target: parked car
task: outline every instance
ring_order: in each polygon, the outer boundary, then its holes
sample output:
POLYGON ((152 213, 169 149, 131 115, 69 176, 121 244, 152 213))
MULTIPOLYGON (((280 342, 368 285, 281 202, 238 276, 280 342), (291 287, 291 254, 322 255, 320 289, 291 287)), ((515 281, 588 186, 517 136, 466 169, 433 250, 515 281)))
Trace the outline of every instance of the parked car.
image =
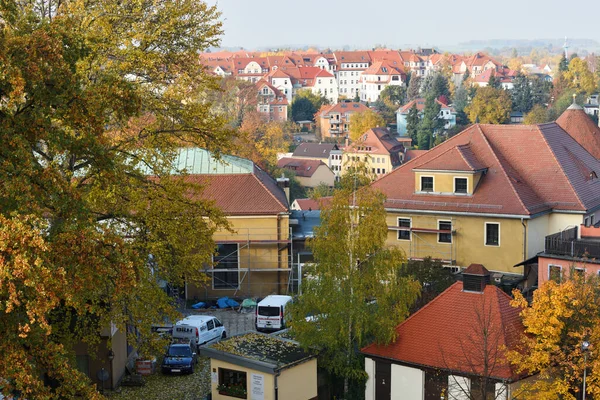
POLYGON ((197 362, 197 355, 192 344, 189 340, 187 343, 174 343, 169 346, 164 356, 161 366, 161 371, 164 373, 193 373, 195 365, 197 362))
POLYGON ((285 328, 286 307, 292 300, 292 296, 278 295, 271 295, 266 297, 257 304, 255 325, 258 332, 267 331, 276 331, 285 328))
POLYGON ((190 315, 182 320, 178 321, 173 328, 172 338, 178 338, 189 339, 197 349, 202 345, 223 339, 227 337, 227 334, 224 326, 216 317, 208 315, 190 315))

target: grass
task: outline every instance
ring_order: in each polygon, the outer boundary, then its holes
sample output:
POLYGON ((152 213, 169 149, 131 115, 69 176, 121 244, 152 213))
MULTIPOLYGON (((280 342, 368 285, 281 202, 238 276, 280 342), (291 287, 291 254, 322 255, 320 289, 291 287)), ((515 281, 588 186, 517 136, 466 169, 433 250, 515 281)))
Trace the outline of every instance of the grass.
POLYGON ((114 392, 108 393, 107 396, 110 400, 135 400, 139 399, 148 400, 161 400, 166 399, 189 400, 203 400, 210 391, 210 362, 208 358, 200 358, 193 374, 187 375, 163 375, 160 371, 160 363, 156 372, 150 376, 144 377, 145 386, 141 387, 121 387, 114 392))

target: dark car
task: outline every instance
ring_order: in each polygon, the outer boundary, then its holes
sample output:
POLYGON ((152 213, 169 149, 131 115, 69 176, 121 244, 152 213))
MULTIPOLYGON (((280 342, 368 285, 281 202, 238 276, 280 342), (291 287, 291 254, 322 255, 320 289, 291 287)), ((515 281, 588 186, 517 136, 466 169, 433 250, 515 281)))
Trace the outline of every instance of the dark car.
POLYGON ((176 343, 169 346, 162 362, 161 369, 163 373, 193 373, 195 365, 197 362, 197 356, 195 352, 194 353, 189 343, 185 344, 176 343))

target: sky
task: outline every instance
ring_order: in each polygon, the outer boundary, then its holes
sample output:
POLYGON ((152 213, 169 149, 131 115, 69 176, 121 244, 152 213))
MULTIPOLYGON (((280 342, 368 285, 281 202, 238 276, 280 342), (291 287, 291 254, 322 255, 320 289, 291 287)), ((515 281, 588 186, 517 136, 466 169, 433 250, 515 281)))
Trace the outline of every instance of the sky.
POLYGON ((314 45, 322 47, 347 45, 359 48, 370 48, 377 44, 393 47, 412 47, 451 46, 471 40, 510 39, 556 39, 565 37, 600 40, 600 0, 506 0, 502 1, 462 0, 366 0, 261 0, 257 1, 233 0, 206 0, 210 4, 216 4, 222 13, 225 34, 222 39, 222 47, 243 47, 247 49, 296 45, 314 45))

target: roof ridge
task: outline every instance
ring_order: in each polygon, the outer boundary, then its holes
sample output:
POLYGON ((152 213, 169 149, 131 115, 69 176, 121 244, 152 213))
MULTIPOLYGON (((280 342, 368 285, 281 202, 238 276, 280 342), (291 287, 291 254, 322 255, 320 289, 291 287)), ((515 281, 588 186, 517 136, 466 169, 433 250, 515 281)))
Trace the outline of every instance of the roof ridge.
MULTIPOLYGON (((519 203, 527 214, 531 214, 530 213, 529 209, 525 206, 512 181, 508 175, 503 165, 500 161, 497 155, 479 124, 476 124, 477 128, 481 135, 485 143, 488 147, 494 158, 498 164, 503 175, 508 182, 509 185, 517 199, 519 203)), ((508 162, 507 160, 504 161, 508 162)))
MULTIPOLYGON (((276 202, 280 204, 286 211, 290 207, 286 207, 275 195, 275 194, 271 192, 271 191, 257 175, 255 172, 251 174, 259 183, 269 194, 272 198, 274 198, 276 202)), ((274 179, 259 167, 255 165, 254 164, 254 168, 257 169, 267 175, 268 178, 272 179, 274 179)))
POLYGON ((461 145, 455 145, 451 147, 450 147, 446 150, 424 162, 413 168, 418 168, 423 165, 431 162, 439 158, 449 152, 459 147, 461 145))
MULTIPOLYGON (((572 191, 582 207, 587 210, 586 206, 583 202, 578 192, 573 185, 571 181, 565 171, 562 164, 559 161, 552 147, 548 142, 543 130, 538 126, 536 124, 536 128, 539 132, 544 142, 549 149, 555 162, 559 166, 560 170, 565 177, 572 191)), ((568 136, 572 139, 587 152, 587 149, 580 144, 567 132, 559 125, 555 122, 551 123, 561 130, 568 136)))

